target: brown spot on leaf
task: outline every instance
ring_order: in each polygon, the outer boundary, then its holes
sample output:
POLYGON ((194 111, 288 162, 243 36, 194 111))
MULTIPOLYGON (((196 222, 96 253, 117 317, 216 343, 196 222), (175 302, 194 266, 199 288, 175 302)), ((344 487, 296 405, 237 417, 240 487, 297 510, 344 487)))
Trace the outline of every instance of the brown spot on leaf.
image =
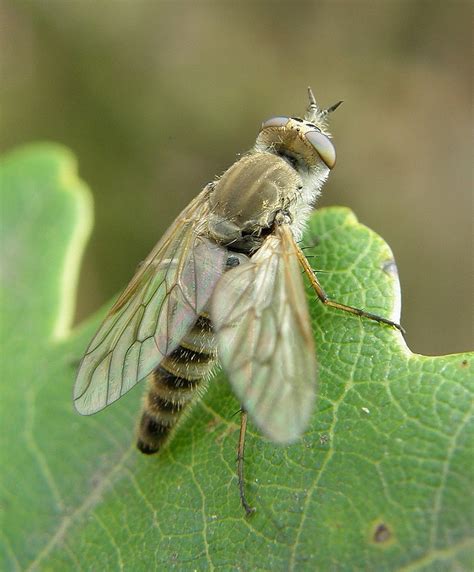
POLYGON ((379 518, 369 524, 367 540, 372 546, 375 546, 380 549, 387 549, 392 546, 397 542, 395 529, 382 515, 379 518))
POLYGON ((379 523, 376 527, 374 532, 373 539, 375 543, 387 543, 392 537, 392 533, 389 527, 384 523, 379 523))
POLYGON ((462 361, 460 365, 461 368, 466 368, 470 366, 468 365, 470 365, 468 360, 466 359, 462 360, 462 361))

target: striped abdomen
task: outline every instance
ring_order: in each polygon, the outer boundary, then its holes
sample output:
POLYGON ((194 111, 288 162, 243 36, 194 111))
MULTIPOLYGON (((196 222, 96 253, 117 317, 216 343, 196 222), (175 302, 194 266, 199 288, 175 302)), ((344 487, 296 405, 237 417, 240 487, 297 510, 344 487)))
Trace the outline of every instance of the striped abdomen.
POLYGON ((182 341, 180 346, 161 362, 149 377, 149 391, 145 398, 142 416, 139 425, 137 447, 142 453, 151 454, 158 452, 165 442, 186 408, 205 388, 205 384, 214 366, 216 357, 214 337, 212 331, 212 327, 208 317, 200 316, 191 330, 182 341))

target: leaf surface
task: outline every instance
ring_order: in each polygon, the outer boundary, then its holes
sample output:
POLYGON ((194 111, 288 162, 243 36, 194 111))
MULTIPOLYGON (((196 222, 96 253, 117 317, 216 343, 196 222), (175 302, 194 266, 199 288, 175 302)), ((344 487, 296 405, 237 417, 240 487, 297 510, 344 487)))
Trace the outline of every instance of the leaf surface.
MULTIPOLYGON (((91 224, 91 200, 86 186, 77 178, 74 158, 62 147, 44 144, 24 148, 7 155, 1 163, 2 257, 1 303, 2 367, 1 498, 0 569, 5 570, 135 570, 441 570, 468 569, 473 557, 473 435, 471 354, 431 357, 412 355, 397 332, 373 322, 323 307, 308 288, 319 365, 318 400, 311 425, 301 441, 286 448, 270 444, 250 425, 246 448, 247 496, 258 512, 246 519, 239 503, 235 466, 239 406, 222 374, 215 378, 203 400, 192 409, 168 449, 159 456, 145 457, 136 451, 132 442, 141 393, 138 388, 98 415, 82 418, 73 411, 71 397, 76 365, 106 310, 71 332, 70 328, 80 259, 91 224)), ((314 214, 306 236, 307 253, 330 297, 397 320, 401 299, 390 248, 347 209, 330 207, 314 214)))

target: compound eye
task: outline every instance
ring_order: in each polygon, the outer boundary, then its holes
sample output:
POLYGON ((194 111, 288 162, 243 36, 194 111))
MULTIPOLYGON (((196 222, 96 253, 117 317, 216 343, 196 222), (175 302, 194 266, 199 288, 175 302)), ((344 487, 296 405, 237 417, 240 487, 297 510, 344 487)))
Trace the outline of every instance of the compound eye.
POLYGON ((288 123, 289 119, 288 117, 273 117, 263 123, 261 129, 263 129, 271 127, 282 127, 286 125, 288 123))
POLYGON ((306 138, 311 144, 315 149, 323 161, 329 169, 333 168, 336 162, 336 154, 335 147, 327 136, 318 131, 310 131, 306 133, 306 138))

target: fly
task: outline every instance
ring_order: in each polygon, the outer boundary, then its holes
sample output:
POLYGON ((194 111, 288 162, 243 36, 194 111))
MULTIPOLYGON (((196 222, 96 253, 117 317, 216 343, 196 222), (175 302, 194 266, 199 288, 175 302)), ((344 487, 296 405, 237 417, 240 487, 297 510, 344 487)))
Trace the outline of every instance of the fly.
POLYGON ((147 378, 149 385, 139 423, 137 447, 145 455, 159 452, 173 433, 183 413, 204 391, 218 362, 222 366, 241 405, 241 426, 237 459, 241 503, 248 515, 253 511, 245 498, 243 468, 247 414, 265 437, 275 443, 288 444, 298 439, 308 426, 316 395, 316 357, 301 269, 305 272, 323 304, 403 330, 399 325, 387 319, 328 299, 309 263, 298 245, 310 213, 336 160, 336 152, 326 126, 327 117, 341 102, 325 110, 319 109, 309 88, 309 104, 304 118, 275 117, 263 123, 253 148, 207 186, 180 214, 146 259, 110 311, 89 345, 80 365, 74 389, 74 406, 83 416, 96 413, 120 398, 140 381, 147 378))

